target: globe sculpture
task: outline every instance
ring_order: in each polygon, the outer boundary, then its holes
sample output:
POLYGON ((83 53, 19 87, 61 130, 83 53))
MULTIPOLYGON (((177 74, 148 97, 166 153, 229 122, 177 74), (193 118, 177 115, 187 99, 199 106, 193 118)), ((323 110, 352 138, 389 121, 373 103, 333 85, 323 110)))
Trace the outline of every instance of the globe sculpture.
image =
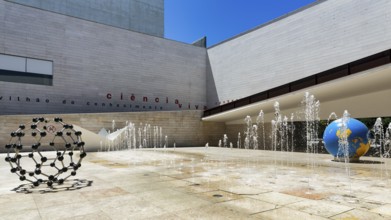
POLYGON ((342 119, 335 120, 327 126, 324 132, 323 137, 324 144, 326 149, 330 154, 334 156, 335 160, 341 161, 345 158, 348 158, 350 162, 357 162, 360 156, 364 155, 369 149, 370 143, 367 136, 368 134, 368 128, 361 122, 353 118, 348 118, 346 122, 346 128, 342 128, 342 119), (342 141, 343 136, 347 138, 346 150, 342 148, 344 148, 342 141))
POLYGON ((35 187, 45 182, 50 187, 55 183, 60 185, 71 176, 75 176, 77 171, 81 165, 82 160, 86 155, 84 148, 84 143, 81 138, 81 132, 73 130, 73 125, 65 124, 61 118, 56 118, 52 121, 42 118, 35 118, 27 125, 21 124, 17 130, 11 133, 11 138, 9 143, 5 147, 8 151, 5 160, 11 167, 11 173, 18 175, 20 180, 30 182, 35 187))

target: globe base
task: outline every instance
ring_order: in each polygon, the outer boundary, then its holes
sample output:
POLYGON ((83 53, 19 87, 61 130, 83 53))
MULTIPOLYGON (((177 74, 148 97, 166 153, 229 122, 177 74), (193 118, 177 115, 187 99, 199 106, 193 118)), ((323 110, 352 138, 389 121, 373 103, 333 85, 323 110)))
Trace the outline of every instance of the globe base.
POLYGON ((360 161, 358 157, 349 158, 345 160, 345 158, 343 157, 333 157, 335 158, 331 161, 338 162, 342 162, 355 163, 359 163, 360 161))

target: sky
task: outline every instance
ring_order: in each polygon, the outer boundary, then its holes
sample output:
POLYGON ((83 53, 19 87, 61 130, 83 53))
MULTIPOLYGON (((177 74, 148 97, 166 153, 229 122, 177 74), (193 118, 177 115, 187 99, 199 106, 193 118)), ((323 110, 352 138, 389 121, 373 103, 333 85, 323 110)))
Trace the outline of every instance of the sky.
POLYGON ((165 0, 165 38, 187 43, 191 43, 207 35, 207 46, 209 47, 249 30, 262 24, 272 20, 316 1, 317 0, 165 0))

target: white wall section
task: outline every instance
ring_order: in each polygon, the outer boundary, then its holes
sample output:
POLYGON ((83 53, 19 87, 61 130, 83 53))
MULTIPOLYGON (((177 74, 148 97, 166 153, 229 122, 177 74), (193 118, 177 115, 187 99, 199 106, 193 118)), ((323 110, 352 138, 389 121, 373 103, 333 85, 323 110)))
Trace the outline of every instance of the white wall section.
POLYGON ((213 75, 207 84, 214 84, 217 95, 208 97, 208 107, 213 107, 227 102, 245 97, 300 79, 362 58, 391 48, 391 1, 387 0, 372 1, 368 0, 328 0, 319 2, 308 8, 227 41, 208 49, 208 54, 213 75))

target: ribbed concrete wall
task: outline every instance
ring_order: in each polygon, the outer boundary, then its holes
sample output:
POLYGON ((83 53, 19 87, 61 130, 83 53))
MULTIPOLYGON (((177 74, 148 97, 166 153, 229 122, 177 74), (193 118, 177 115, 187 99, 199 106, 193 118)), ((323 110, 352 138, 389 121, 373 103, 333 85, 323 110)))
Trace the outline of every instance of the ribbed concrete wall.
POLYGON ((137 112, 115 113, 80 114, 28 115, 14 115, 0 116, 0 152, 5 152, 5 145, 9 143, 10 139, 10 133, 18 128, 20 124, 27 124, 31 122, 32 118, 37 117, 43 117, 52 120, 56 117, 60 117, 68 124, 74 124, 94 132, 98 133, 101 128, 112 130, 112 121, 115 120, 116 128, 118 129, 126 126, 126 121, 134 123, 138 129, 140 123, 146 124, 151 124, 151 126, 162 126, 163 135, 168 135, 169 147, 173 146, 174 140, 177 147, 194 146, 204 146, 208 141, 211 145, 217 145, 219 137, 224 133, 225 127, 225 123, 203 122, 201 120, 202 111, 173 111, 171 112, 137 112))
POLYGON ((81 0, 60 0, 6 0, 8 1, 26 5, 58 13, 88 20, 96 22, 126 29, 148 34, 155 36, 164 37, 164 0, 81 0))
POLYGON ((206 49, 113 27, 4 1, 0 1, 0 54, 4 54, 53 61, 53 86, 36 85, 6 82, 0 82, 0 114, 68 113, 103 112, 116 112, 170 110, 202 110, 206 104, 206 68, 207 62, 206 49))
POLYGON ((212 107, 233 100, 249 96, 332 68, 391 48, 391 18, 390 14, 391 8, 391 1, 385 0, 374 1, 368 0, 329 0, 317 2, 314 6, 227 41, 208 49, 208 54, 213 75, 208 82, 208 106, 212 107))

